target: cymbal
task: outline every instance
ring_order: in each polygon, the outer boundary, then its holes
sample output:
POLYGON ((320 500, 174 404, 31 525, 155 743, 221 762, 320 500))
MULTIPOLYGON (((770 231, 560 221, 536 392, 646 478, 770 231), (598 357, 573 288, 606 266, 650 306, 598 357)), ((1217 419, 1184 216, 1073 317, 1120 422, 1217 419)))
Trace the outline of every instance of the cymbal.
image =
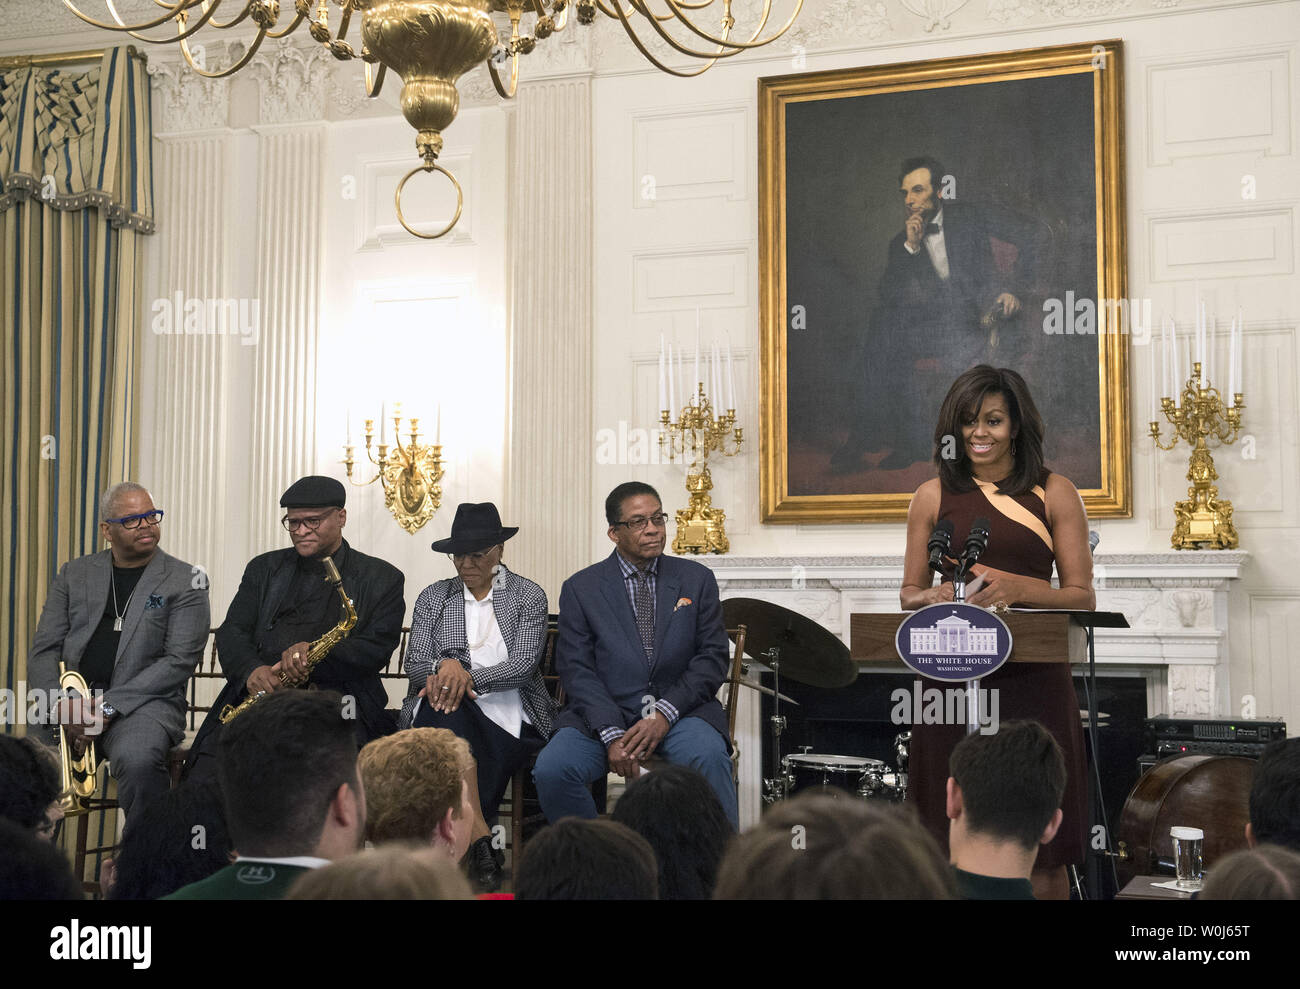
POLYGON ((742 624, 747 627, 745 651, 757 660, 770 666, 771 658, 765 654, 772 648, 779 649, 780 674, 809 685, 830 688, 847 686, 857 680, 858 670, 845 643, 813 620, 768 601, 746 598, 729 598, 721 602, 726 627, 733 628, 742 624))

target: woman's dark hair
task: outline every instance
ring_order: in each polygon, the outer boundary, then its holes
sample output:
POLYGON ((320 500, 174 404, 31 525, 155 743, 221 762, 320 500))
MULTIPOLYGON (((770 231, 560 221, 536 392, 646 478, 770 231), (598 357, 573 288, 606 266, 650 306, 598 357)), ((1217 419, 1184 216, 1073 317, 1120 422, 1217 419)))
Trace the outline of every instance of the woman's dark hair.
POLYGON ((222 794, 214 781, 186 783, 153 799, 130 822, 115 860, 116 877, 108 898, 115 900, 146 900, 159 899, 191 883, 207 878, 227 865, 232 845, 226 827, 222 794))
POLYGON ((59 768, 56 759, 42 751, 34 740, 0 733, 0 819, 8 819, 29 831, 34 831, 45 821, 47 808, 60 796, 59 768))
POLYGON ((81 884, 74 875, 66 854, 57 846, 39 838, 29 829, 7 819, 0 819, 0 901, 35 900, 84 900, 81 884))
POLYGON ((976 486, 962 436, 962 425, 977 416, 986 396, 999 393, 1005 398, 1011 419, 1014 467, 998 488, 1000 492, 1012 495, 1026 494, 1039 484, 1043 468, 1043 422, 1022 375, 1011 369, 979 365, 960 375, 950 388, 942 404, 934 434, 935 451, 934 460, 939 469, 940 482, 946 490, 959 493, 974 490, 976 486), (956 443, 953 457, 944 457, 945 452, 952 451, 956 443))
POLYGON ((659 767, 631 782, 619 799, 611 816, 614 821, 626 825, 646 839, 654 851, 658 862, 659 899, 707 899, 711 897, 719 865, 733 832, 719 799, 703 776, 687 766, 670 764, 659 767))
POLYGON ((653 900, 658 898, 657 864, 653 850, 644 838, 624 825, 608 819, 587 820, 565 817, 540 831, 528 844, 521 856, 515 886, 516 900, 653 900))

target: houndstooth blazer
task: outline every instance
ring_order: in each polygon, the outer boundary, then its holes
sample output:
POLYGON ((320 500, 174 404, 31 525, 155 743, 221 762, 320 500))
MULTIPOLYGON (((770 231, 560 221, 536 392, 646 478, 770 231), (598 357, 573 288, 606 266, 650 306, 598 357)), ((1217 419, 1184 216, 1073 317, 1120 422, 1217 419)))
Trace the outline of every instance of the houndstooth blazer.
POLYGON ((440 581, 426 588, 419 596, 414 609, 405 666, 410 681, 399 719, 399 729, 411 727, 420 690, 446 657, 456 658, 471 675, 475 692, 484 693, 518 688, 524 709, 540 734, 547 739, 552 735, 555 707, 539 670, 547 632, 547 598, 541 586, 510 571, 502 564, 494 580, 493 609, 508 655, 507 660, 489 668, 471 670, 465 622, 463 581, 458 577, 440 581))

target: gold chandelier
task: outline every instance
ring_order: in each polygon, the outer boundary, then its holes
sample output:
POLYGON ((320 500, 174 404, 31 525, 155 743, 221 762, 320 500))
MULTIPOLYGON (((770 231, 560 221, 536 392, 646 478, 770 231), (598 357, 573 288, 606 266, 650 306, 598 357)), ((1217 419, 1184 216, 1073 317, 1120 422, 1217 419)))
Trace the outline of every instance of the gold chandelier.
POLYGON ((341 60, 360 58, 365 64, 366 94, 378 96, 389 68, 403 77, 401 103, 404 116, 418 132, 416 147, 423 162, 400 180, 394 196, 399 221, 409 233, 429 240, 443 236, 454 227, 464 206, 460 182, 436 161, 443 145, 442 133, 455 118, 460 101, 455 82, 467 71, 486 60, 496 90, 505 98, 513 97, 518 83, 520 57, 566 26, 571 7, 582 25, 594 23, 598 13, 618 21, 642 55, 660 69, 675 76, 697 76, 719 60, 774 41, 790 28, 804 0, 783 0, 794 6, 787 20, 764 38, 775 0, 762 0, 755 28, 746 40, 733 39, 733 0, 318 0, 313 18, 313 0, 293 0, 293 17, 281 27, 279 0, 239 0, 231 0, 234 16, 221 22, 214 16, 224 0, 153 0, 162 12, 142 23, 126 24, 118 14, 113 0, 104 0, 113 23, 98 21, 80 12, 71 0, 63 2, 80 19, 99 28, 124 32, 146 43, 177 43, 191 69, 208 79, 229 76, 248 64, 266 38, 283 38, 308 21, 310 36, 341 60), (406 182, 419 171, 444 173, 456 189, 457 207, 451 222, 436 234, 419 233, 405 221, 400 198, 406 182), (192 57, 188 40, 203 28, 228 29, 247 21, 257 28, 256 35, 240 58, 222 71, 209 71, 192 57), (653 53, 641 35, 653 36, 677 53, 704 60, 704 65, 687 72, 667 66, 653 53), (354 14, 361 14, 361 52, 345 40, 354 14), (509 42, 501 42, 492 13, 506 14, 510 24, 509 42), (155 37, 143 35, 170 22, 174 22, 177 34, 155 37), (711 8, 719 15, 716 28, 699 26, 711 8), (337 31, 330 30, 330 5, 338 9, 337 31))

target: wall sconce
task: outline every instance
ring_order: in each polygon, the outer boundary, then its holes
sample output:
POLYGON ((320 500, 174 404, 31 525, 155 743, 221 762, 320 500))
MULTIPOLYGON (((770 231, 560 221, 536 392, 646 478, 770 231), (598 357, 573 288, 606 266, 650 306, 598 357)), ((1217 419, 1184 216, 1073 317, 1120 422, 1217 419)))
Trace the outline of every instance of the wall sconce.
POLYGON ((440 439, 440 406, 433 445, 419 443, 418 418, 409 418, 408 440, 403 445, 400 404, 395 403, 392 424, 396 445, 389 451, 387 413, 381 408, 381 430, 377 447, 377 458, 371 451, 374 432, 374 419, 365 419, 365 450, 367 459, 378 468, 376 475, 365 482, 353 479, 354 453, 350 409, 348 413, 344 463, 349 481, 358 487, 380 481, 385 494, 385 505, 402 528, 412 535, 427 523, 440 507, 444 469, 440 439))

